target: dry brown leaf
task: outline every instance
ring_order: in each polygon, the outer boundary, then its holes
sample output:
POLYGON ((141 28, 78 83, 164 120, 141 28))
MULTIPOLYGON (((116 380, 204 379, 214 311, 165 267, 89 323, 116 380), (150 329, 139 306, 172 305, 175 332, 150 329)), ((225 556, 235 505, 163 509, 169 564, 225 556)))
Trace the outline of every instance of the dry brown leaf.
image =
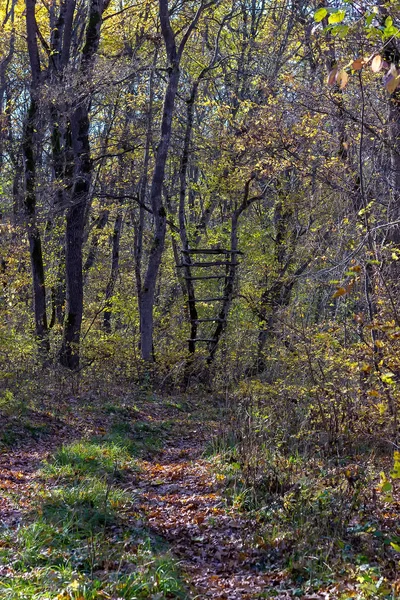
POLYGON ((362 58, 358 58, 352 62, 351 67, 354 71, 357 71, 362 69, 365 63, 364 59, 362 58))
POLYGON ((400 84, 400 76, 396 75, 398 76, 389 75, 386 80, 385 84, 386 90, 390 93, 388 94, 393 94, 397 88, 400 84))

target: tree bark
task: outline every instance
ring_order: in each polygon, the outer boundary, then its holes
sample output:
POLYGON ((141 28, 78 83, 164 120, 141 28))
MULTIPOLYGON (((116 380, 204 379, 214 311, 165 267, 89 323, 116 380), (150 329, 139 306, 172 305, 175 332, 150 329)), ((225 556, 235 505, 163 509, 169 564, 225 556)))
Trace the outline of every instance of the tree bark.
POLYGON ((198 325, 197 323, 198 315, 196 305, 195 291, 191 275, 189 247, 189 243, 186 229, 185 214, 186 185, 187 171, 189 162, 190 146, 194 115, 194 106, 198 88, 198 80, 193 85, 190 97, 187 102, 187 117, 184 144, 181 160, 179 176, 180 180, 179 209, 179 227, 182 249, 187 252, 183 255, 184 264, 186 264, 184 271, 190 322, 191 327, 189 345, 189 353, 194 355, 196 348, 195 340, 197 336, 198 325))
POLYGON ((167 213, 162 200, 162 193, 167 157, 170 145, 175 102, 180 76, 180 62, 185 46, 199 19, 206 5, 201 4, 191 22, 183 35, 178 48, 176 44, 175 34, 171 26, 169 14, 168 0, 159 0, 159 15, 162 35, 166 51, 168 63, 168 82, 164 98, 161 125, 160 139, 157 150, 150 195, 152 209, 154 217, 154 234, 147 269, 139 299, 140 327, 141 353, 142 359, 147 362, 154 360, 153 351, 153 311, 155 299, 155 289, 165 242, 167 213))
POLYGON ((112 247, 111 266, 109 278, 106 288, 105 295, 106 306, 103 317, 103 328, 106 333, 111 333, 111 324, 112 308, 111 299, 114 293, 115 285, 117 280, 119 269, 119 257, 120 241, 122 230, 122 224, 123 220, 122 209, 118 208, 116 219, 114 225, 112 240, 112 247))
MULTIPOLYGON (((66 218, 65 249, 66 265, 66 298, 67 302, 62 344, 60 352, 60 363, 71 370, 79 369, 80 359, 80 337, 83 313, 83 288, 82 253, 86 215, 86 210, 89 198, 92 175, 92 163, 90 155, 89 132, 89 121, 90 101, 80 95, 74 103, 70 117, 70 123, 72 143, 72 154, 74 163, 73 182, 66 218)), ((91 0, 89 7, 85 38, 81 54, 80 71, 83 80, 91 75, 94 57, 99 45, 102 17, 102 13, 109 4, 109 0, 91 0)))
POLYGON ((84 264, 83 269, 84 284, 86 284, 90 271, 94 265, 96 259, 100 235, 103 230, 106 226, 108 222, 109 214, 109 209, 104 207, 101 211, 98 217, 95 222, 94 231, 91 240, 89 249, 86 260, 84 264))
POLYGON ((47 317, 46 310, 46 296, 44 266, 40 231, 36 221, 36 198, 35 181, 36 177, 34 143, 34 132, 37 109, 36 100, 32 99, 27 116, 24 131, 23 150, 25 178, 25 193, 24 204, 27 223, 33 286, 35 332, 39 342, 39 346, 41 350, 47 353, 49 349, 47 317))
POLYGON ((155 297, 155 289, 165 243, 166 227, 166 212, 162 199, 162 191, 164 180, 167 157, 170 144, 175 101, 180 75, 179 69, 181 53, 177 51, 174 34, 171 28, 168 9, 168 0, 159 0, 159 10, 161 27, 168 58, 168 82, 165 94, 162 114, 160 138, 157 151, 151 187, 150 197, 154 220, 154 234, 148 264, 139 299, 141 356, 144 361, 149 362, 153 360, 153 312, 155 297))
POLYGON ((74 182, 69 206, 66 217, 65 249, 66 267, 66 299, 67 303, 62 345, 60 355, 60 361, 62 365, 72 370, 79 368, 80 358, 80 335, 83 313, 83 287, 82 254, 86 208, 90 187, 92 164, 90 157, 88 106, 78 106, 71 119, 71 127, 75 165, 74 182))
POLYGON ((153 345, 153 315, 154 299, 156 283, 165 243, 166 225, 166 211, 162 201, 162 188, 164 180, 166 160, 170 144, 174 106, 180 74, 178 61, 174 61, 169 72, 169 78, 164 100, 160 140, 157 153, 151 188, 150 198, 154 217, 155 229, 146 273, 141 292, 139 301, 141 344, 141 354, 144 361, 153 361, 152 349, 153 345))
POLYGON ((37 98, 39 90, 41 74, 40 63, 36 35, 35 0, 26 0, 26 17, 27 35, 31 72, 31 78, 30 105, 25 120, 22 147, 24 166, 24 177, 25 185, 24 206, 27 225, 32 273, 34 308, 35 331, 41 352, 47 355, 49 350, 48 329, 46 309, 46 295, 44 265, 40 232, 36 217, 36 168, 35 145, 35 130, 37 126, 38 108, 38 102, 37 98))
POLYGON ((238 263, 238 229, 240 217, 254 201, 262 199, 264 192, 260 195, 249 197, 250 187, 252 181, 252 177, 245 184, 243 200, 238 208, 233 212, 231 219, 231 255, 230 263, 227 267, 227 274, 224 288, 222 305, 218 317, 218 322, 212 336, 212 340, 208 345, 208 353, 207 363, 210 364, 214 361, 217 348, 220 340, 227 326, 227 320, 234 294, 234 288, 236 280, 238 263))

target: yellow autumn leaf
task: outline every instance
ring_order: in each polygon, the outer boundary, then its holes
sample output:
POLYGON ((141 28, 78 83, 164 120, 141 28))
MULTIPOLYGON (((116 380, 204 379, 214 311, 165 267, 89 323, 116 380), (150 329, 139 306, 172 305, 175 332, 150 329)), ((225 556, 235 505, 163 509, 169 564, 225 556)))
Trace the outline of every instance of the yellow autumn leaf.
POLYGON ((333 295, 333 298, 336 298, 345 295, 347 292, 345 288, 343 287, 339 287, 333 295))
POLYGON ((395 65, 392 63, 388 72, 385 78, 385 87, 387 91, 391 94, 396 90, 400 83, 400 78, 399 73, 395 65))
POLYGON ((346 71, 342 69, 337 75, 336 81, 340 88, 340 89, 344 89, 348 83, 349 79, 349 76, 346 71))
POLYGON ((73 580, 70 585, 69 587, 74 591, 78 590, 80 585, 78 580, 73 580))
POLYGON ((393 94, 395 90, 396 90, 400 83, 400 77, 398 76, 389 76, 385 84, 386 90, 391 94, 393 94))

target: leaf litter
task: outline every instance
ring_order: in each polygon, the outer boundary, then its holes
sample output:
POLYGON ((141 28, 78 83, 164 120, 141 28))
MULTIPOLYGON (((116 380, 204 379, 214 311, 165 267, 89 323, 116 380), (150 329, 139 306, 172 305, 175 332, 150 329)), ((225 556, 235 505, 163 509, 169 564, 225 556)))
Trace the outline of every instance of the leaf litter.
POLYGON ((223 497, 223 485, 214 474, 209 461, 203 458, 203 445, 201 441, 194 445, 192 440, 197 439, 197 432, 171 441, 158 458, 158 462, 143 462, 139 486, 141 490, 140 506, 154 532, 162 536, 168 541, 186 576, 192 598, 210 598, 232 600, 268 597, 267 592, 273 588, 277 591, 274 597, 283 600, 293 597, 284 589, 289 583, 282 573, 262 573, 263 551, 254 546, 254 538, 257 528, 256 521, 227 506, 223 497))
MULTIPOLYGON (((133 509, 124 516, 124 523, 144 525, 155 535, 166 541, 184 576, 188 590, 188 597, 193 599, 210 598, 217 600, 245 600, 260 598, 275 598, 283 600, 299 597, 295 586, 281 564, 267 564, 268 549, 257 543, 259 525, 254 518, 234 507, 228 505, 224 496, 225 483, 215 472, 211 461, 204 457, 204 448, 212 433, 212 424, 195 422, 192 414, 185 415, 159 402, 128 415, 129 420, 140 419, 141 423, 153 426, 162 425, 168 417, 173 426, 161 435, 162 447, 138 461, 140 469, 121 481, 121 487, 133 496, 133 509)), ((41 485, 40 465, 63 443, 84 439, 93 434, 104 434, 109 428, 108 417, 86 407, 78 411, 66 421, 54 420, 46 435, 34 440, 22 439, 21 444, 2 449, 0 456, 0 523, 5 530, 17 529, 23 522, 41 485)), ((300 595, 305 600, 325 600, 341 597, 344 590, 349 591, 348 583, 313 593, 300 595)), ((0 575, 7 576, 9 566, 0 564, 0 575)))

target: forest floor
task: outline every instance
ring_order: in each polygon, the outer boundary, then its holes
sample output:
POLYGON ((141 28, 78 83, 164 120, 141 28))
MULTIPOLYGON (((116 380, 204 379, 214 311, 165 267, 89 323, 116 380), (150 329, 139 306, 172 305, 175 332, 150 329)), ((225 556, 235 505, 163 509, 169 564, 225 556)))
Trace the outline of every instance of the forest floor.
POLYGON ((54 405, 44 402, 39 409, 14 408, 1 416, 0 492, 1 528, 0 547, 0 597, 5 600, 30 599, 74 600, 164 598, 209 598, 229 600, 263 598, 318 600, 333 598, 374 597, 357 595, 351 586, 322 586, 307 593, 295 585, 281 561, 271 561, 270 549, 261 536, 257 519, 226 500, 226 480, 211 449, 219 427, 217 409, 186 400, 162 400, 150 395, 134 401, 127 397, 119 402, 106 402, 97 396, 76 395, 54 405))

